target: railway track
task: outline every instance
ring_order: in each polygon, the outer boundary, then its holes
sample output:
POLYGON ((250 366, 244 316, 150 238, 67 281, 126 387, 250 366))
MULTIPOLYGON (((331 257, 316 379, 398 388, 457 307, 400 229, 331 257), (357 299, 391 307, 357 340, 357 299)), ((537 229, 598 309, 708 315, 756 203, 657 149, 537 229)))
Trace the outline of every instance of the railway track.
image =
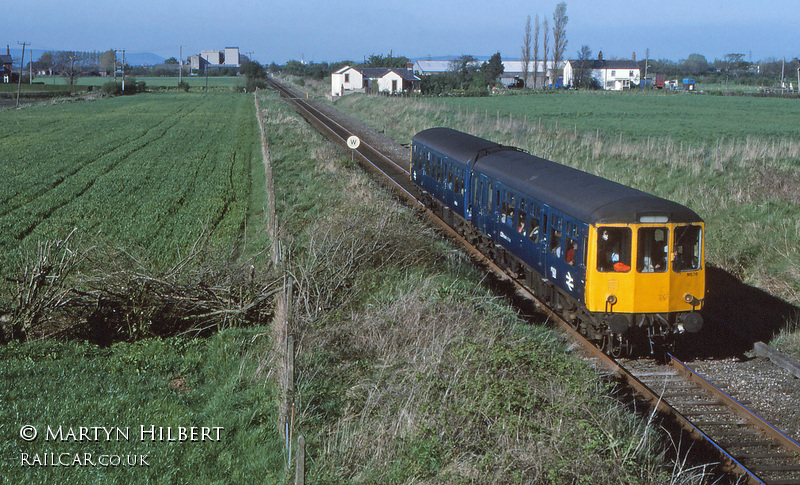
POLYGON ((430 220, 464 247, 473 258, 493 272, 499 279, 513 285, 517 293, 548 314, 580 345, 584 353, 597 364, 613 374, 633 390, 637 397, 674 423, 705 448, 718 456, 723 470, 734 474, 746 483, 775 485, 800 484, 800 445, 750 410, 745 402, 739 401, 723 391, 724 385, 714 385, 671 355, 667 364, 644 359, 638 360, 618 361, 605 354, 585 339, 557 314, 545 306, 521 283, 495 264, 437 216, 427 210, 419 200, 419 192, 409 179, 408 160, 384 154, 384 150, 367 139, 355 124, 339 121, 329 114, 330 108, 319 106, 271 78, 270 85, 304 118, 321 133, 335 143, 348 150, 347 139, 354 135, 364 138, 358 148, 352 150, 353 156, 375 173, 403 199, 412 206, 426 212, 430 220))

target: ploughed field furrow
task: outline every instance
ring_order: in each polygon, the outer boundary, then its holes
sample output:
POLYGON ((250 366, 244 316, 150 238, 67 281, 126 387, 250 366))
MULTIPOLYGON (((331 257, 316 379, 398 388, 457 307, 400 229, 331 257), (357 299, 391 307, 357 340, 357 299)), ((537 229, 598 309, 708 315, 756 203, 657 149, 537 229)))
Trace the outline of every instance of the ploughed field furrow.
POLYGON ((702 385, 688 378, 680 369, 680 365, 663 365, 647 360, 637 360, 624 362, 625 369, 646 386, 665 403, 689 422, 714 446, 722 453, 730 468, 749 477, 750 484, 762 482, 767 484, 800 483, 800 457, 797 450, 777 439, 771 430, 765 431, 748 407, 751 403, 746 398, 727 391, 725 384, 702 385), (728 402, 732 398, 743 407, 733 406, 728 402))

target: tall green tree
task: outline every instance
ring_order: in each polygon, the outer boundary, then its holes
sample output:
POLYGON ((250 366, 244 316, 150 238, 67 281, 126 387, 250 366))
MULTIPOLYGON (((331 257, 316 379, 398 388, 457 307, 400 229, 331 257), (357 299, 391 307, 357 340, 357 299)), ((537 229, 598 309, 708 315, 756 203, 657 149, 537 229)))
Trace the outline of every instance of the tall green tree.
POLYGON ((481 71, 485 74, 486 77, 489 82, 493 83, 497 82, 498 78, 503 74, 504 70, 504 66, 502 62, 501 56, 502 55, 498 52, 491 56, 488 62, 484 62, 481 67, 481 71))
POLYGON ((681 62, 683 71, 688 74, 695 75, 702 74, 708 72, 709 67, 706 59, 703 55, 694 53, 689 55, 686 59, 681 62))
POLYGON ((113 49, 109 49, 101 54, 98 65, 109 70, 113 69, 115 64, 116 57, 116 53, 113 49))
POLYGON ((256 88, 261 88, 266 86, 266 70, 261 64, 253 61, 246 61, 240 65, 240 73, 245 77, 245 85, 248 92, 255 91, 256 88))

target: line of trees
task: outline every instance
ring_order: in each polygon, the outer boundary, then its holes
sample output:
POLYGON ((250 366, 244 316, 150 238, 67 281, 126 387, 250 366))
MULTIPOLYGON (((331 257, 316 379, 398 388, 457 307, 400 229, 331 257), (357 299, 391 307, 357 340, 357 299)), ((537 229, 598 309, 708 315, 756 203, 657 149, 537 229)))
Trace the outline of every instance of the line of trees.
MULTIPOLYGON (((550 26, 547 16, 540 23, 540 16, 536 14, 533 28, 531 24, 531 16, 527 16, 521 49, 521 59, 523 67, 522 76, 523 87, 530 87, 534 89, 545 86, 546 79, 539 79, 538 68, 540 61, 547 65, 548 59, 552 61, 553 66, 557 66, 564 60, 567 44, 566 28, 569 18, 566 12, 566 2, 561 2, 556 5, 552 18, 553 22, 552 33, 552 52, 550 48, 550 26), (527 84, 530 74, 528 68, 532 61, 534 70, 531 85, 527 84), (542 49, 542 58, 538 57, 540 45, 542 49)), ((553 77, 558 78, 557 72, 553 71, 553 77)))

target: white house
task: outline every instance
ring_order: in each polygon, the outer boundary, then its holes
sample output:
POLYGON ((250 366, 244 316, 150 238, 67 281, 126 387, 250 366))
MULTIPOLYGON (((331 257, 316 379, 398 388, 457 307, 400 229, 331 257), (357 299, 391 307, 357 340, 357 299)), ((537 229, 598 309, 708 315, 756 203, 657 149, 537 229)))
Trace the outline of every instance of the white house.
POLYGON ((340 96, 354 92, 371 93, 397 93, 419 91, 420 87, 420 79, 407 69, 389 68, 355 68, 346 66, 331 74, 331 96, 340 96))
POLYGON ((588 71, 592 79, 604 90, 614 90, 618 91, 638 86, 641 81, 641 72, 637 63, 633 60, 604 60, 601 54, 597 60, 568 60, 564 67, 564 86, 576 86, 575 80, 584 72, 588 71))

